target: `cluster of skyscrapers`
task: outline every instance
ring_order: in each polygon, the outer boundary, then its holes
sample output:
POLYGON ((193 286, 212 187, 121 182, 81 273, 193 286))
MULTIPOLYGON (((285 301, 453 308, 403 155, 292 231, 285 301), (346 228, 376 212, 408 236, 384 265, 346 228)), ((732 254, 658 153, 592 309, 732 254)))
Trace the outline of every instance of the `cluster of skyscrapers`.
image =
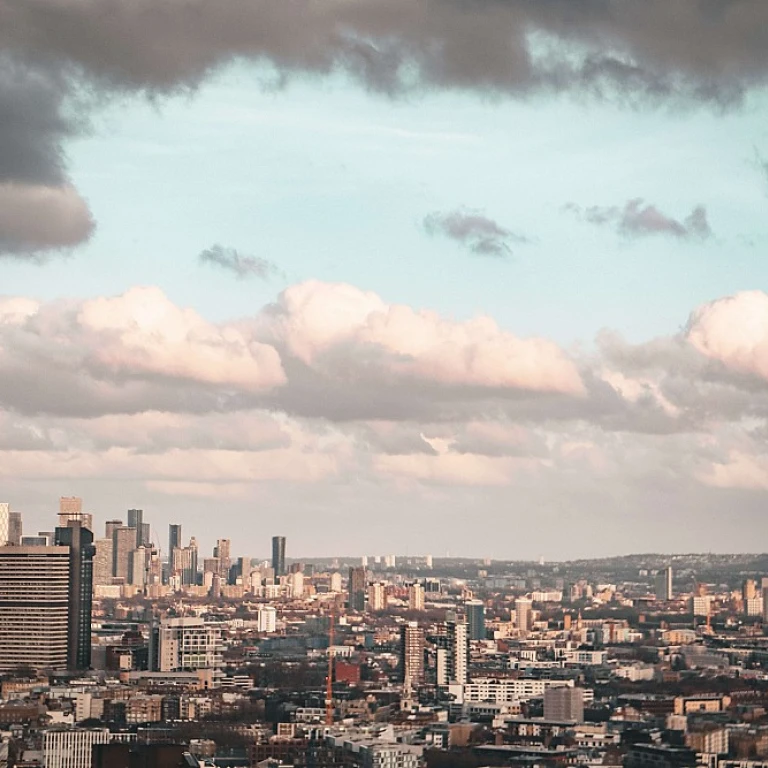
MULTIPOLYGON (((62 497, 59 504, 58 524, 53 531, 41 531, 34 535, 23 535, 22 516, 5 502, 0 503, 0 672, 29 666, 38 669, 88 669, 91 663, 91 617, 94 588, 109 589, 128 585, 143 588, 148 594, 152 585, 199 584, 209 587, 215 595, 217 584, 233 583, 251 572, 251 558, 231 559, 230 539, 218 539, 212 556, 199 563, 197 542, 194 537, 183 547, 180 524, 169 525, 168 558, 162 558, 160 550, 152 541, 151 528, 140 509, 128 509, 126 521, 115 519, 105 522, 105 537, 94 540, 92 514, 83 511, 82 498, 62 497)), ((286 537, 276 536, 272 541, 274 576, 286 574, 286 537)), ((265 623, 274 625, 274 617, 266 616, 265 623)))

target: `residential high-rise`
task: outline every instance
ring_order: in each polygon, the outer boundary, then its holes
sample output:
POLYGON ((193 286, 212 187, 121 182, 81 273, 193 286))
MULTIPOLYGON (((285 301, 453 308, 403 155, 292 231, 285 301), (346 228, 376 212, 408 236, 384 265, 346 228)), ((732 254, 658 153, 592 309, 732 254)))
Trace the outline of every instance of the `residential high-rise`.
POLYGON ((286 540, 285 536, 274 536, 272 539, 272 566, 274 570, 276 578, 285 574, 286 540))
POLYGON ((764 626, 768 626, 768 585, 762 586, 763 610, 763 614, 762 618, 764 626))
POLYGON ((59 508, 58 523, 59 527, 67 527, 70 521, 77 521, 89 530, 93 531, 92 515, 89 513, 84 513, 82 507, 82 499, 79 497, 60 497, 59 508))
POLYGON ((68 547, 69 553, 68 667, 72 669, 89 669, 91 662, 91 626, 93 583, 93 562, 95 551, 92 532, 81 525, 79 521, 70 520, 68 527, 56 527, 56 545, 68 547))
POLYGON ((94 540, 95 553, 94 558, 94 568, 93 581, 94 585, 108 585, 112 583, 113 567, 113 538, 104 538, 94 540))
POLYGON ((368 588, 368 607, 369 611, 374 612, 382 611, 386 609, 386 596, 384 584, 380 582, 372 583, 368 588))
POLYGON ((0 546, 10 545, 13 546, 20 546, 22 534, 22 522, 21 513, 10 510, 10 504, 6 502, 0 502, 0 546))
POLYGON ((515 600, 515 605, 516 627, 522 632, 527 632, 531 631, 533 622, 532 619, 532 601, 527 598, 520 597, 515 600))
POLYGON ((423 628, 419 627, 416 622, 410 622, 401 628, 400 669, 401 678, 406 691, 414 691, 424 680, 424 667, 425 633, 423 628))
POLYGON ((655 579, 655 595, 657 600, 666 602, 673 600, 673 571, 671 565, 657 572, 655 579))
POLYGON ((259 607, 257 614, 257 631, 261 633, 274 633, 276 630, 276 609, 272 606, 264 605, 259 607))
POLYGON ((349 597, 348 604, 351 611, 363 612, 365 609, 366 585, 366 570, 361 567, 351 567, 349 570, 349 576, 348 589, 349 597))
POLYGON ((469 637, 469 639, 473 641, 486 639, 485 622, 485 607, 483 602, 479 600, 470 600, 465 603, 469 637))
POLYGON ((126 585, 132 583, 132 552, 137 548, 137 531, 135 527, 124 526, 115 529, 113 533, 113 575, 117 578, 122 579, 126 585))
POLYGON ((9 543, 10 513, 10 504, 7 502, 0 502, 0 546, 5 546, 9 543))
POLYGON ((51 668, 64 669, 68 661, 68 623, 70 588, 70 548, 65 546, 21 547, 2 546, 0 550, 0 670, 7 671, 26 664, 37 669, 51 668))
POLYGON ((544 692, 544 719, 559 722, 584 722, 584 692, 582 688, 563 686, 560 687, 547 687, 544 692))
POLYGON ((10 510, 8 518, 8 544, 12 546, 20 546, 23 533, 22 526, 23 526, 21 512, 11 511, 10 510))
POLYGON ((169 563, 173 563, 173 553, 176 548, 180 548, 182 545, 182 528, 181 524, 169 524, 169 536, 168 559, 169 563))
POLYGON ((106 522, 105 527, 105 537, 112 539, 114 534, 114 531, 118 528, 124 527, 123 525, 123 521, 115 519, 106 522))
POLYGON ((414 611, 424 611, 425 595, 424 587, 421 584, 415 583, 410 585, 408 594, 409 606, 409 610, 414 611))
POLYGON ((469 651, 468 634, 468 627, 465 621, 447 621, 448 651, 448 681, 464 684, 468 681, 469 651))

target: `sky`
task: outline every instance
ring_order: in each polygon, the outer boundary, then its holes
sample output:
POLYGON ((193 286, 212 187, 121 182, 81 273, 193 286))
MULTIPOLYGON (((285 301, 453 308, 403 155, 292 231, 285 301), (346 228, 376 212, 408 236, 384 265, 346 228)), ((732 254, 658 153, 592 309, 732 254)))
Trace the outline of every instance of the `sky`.
POLYGON ((598 0, 295 0, 0 0, 0 497, 24 513, 26 531, 51 528, 59 495, 82 495, 101 535, 104 521, 142 507, 164 549, 170 521, 211 548, 217 537, 232 538, 235 554, 267 557, 271 535, 287 535, 289 557, 396 553, 552 560, 646 551, 761 551, 768 534, 768 5, 740 0, 651 0, 613 4, 598 0))

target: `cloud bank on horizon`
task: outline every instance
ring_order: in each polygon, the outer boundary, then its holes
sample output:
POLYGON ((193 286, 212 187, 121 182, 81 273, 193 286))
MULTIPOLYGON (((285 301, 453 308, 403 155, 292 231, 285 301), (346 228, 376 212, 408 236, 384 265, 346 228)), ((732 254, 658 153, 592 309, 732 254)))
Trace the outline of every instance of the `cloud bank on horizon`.
MULTIPOLYGON (((762 3, 685 1, 671 5, 663 0, 617 4, 588 0, 578 3, 481 0, 468 6, 444 0, 426 5, 400 0, 362 0, 357 3, 262 0, 244 4, 236 0, 183 2, 146 0, 0 0, 0 198, 13 215, 0 218, 0 253, 17 258, 41 259, 87 241, 94 227, 88 206, 68 181, 63 155, 63 141, 83 128, 67 104, 74 98, 83 107, 88 91, 108 97, 134 91, 157 95, 195 86, 220 67, 240 58, 271 65, 280 80, 302 74, 325 75, 342 70, 367 89, 393 95, 435 89, 469 90, 506 96, 567 92, 634 103, 706 105, 722 109, 738 104, 746 92, 768 82, 768 9, 762 3)), ((697 208, 685 231, 701 234, 708 229, 697 208)), ((631 232, 637 217, 624 210, 619 227, 631 232)))
POLYGON ((193 310, 175 305, 156 287, 137 287, 114 297, 41 303, 25 297, 0 299, 1 476, 5 486, 140 481, 144 494, 245 503, 256 490, 306 487, 317 498, 337 499, 338 484, 362 485, 382 500, 420 489, 432 500, 475 492, 531 495, 534 486, 560 493, 622 494, 624 509, 639 511, 652 497, 683 487, 694 500, 707 491, 740 493, 768 489, 768 456, 760 423, 768 416, 768 294, 756 290, 726 297, 694 309, 683 331, 634 346, 607 332, 599 336, 596 353, 564 349, 545 339, 515 337, 485 316, 458 323, 423 309, 387 304, 379 295, 347 285, 311 281, 290 286, 253 315, 223 324, 210 323, 193 310))

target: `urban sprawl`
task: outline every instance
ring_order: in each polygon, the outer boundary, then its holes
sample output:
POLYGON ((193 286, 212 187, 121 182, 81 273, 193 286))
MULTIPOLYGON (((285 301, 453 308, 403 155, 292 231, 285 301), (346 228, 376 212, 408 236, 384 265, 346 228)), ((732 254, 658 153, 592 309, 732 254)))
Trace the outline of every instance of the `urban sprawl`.
POLYGON ((158 768, 184 766, 256 766, 260 768, 476 768, 483 766, 623 766, 627 768, 768 768, 768 555, 641 555, 552 563, 385 555, 310 559, 292 559, 284 537, 273 536, 271 560, 232 555, 230 539, 219 538, 210 556, 200 552, 195 537, 183 541, 181 524, 169 525, 168 541, 156 542, 142 509, 97 526, 78 497, 62 497, 53 531, 24 534, 21 514, 0 502, 0 768, 158 768))

